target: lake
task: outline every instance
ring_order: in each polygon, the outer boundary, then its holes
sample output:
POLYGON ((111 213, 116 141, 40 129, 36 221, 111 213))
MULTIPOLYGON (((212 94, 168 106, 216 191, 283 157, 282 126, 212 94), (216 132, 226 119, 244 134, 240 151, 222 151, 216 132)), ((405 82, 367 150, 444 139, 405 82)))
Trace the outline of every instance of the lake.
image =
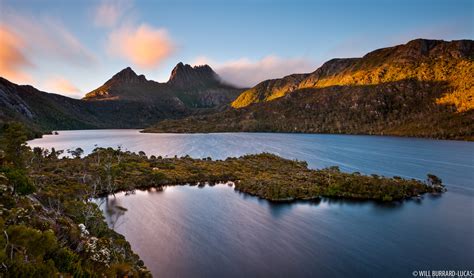
POLYGON ((441 197, 426 196, 421 200, 413 200, 391 204, 324 199, 319 202, 298 202, 290 204, 275 204, 237 192, 229 185, 207 186, 203 188, 187 186, 166 187, 163 191, 138 191, 132 195, 117 194, 115 198, 104 200, 103 207, 109 224, 118 232, 124 235, 156 277, 269 277, 327 277, 356 276, 411 277, 414 270, 474 270, 474 143, 468 142, 373 136, 253 133, 191 134, 143 134, 136 130, 86 130, 82 131, 60 131, 58 135, 49 135, 29 142, 30 146, 61 149, 81 147, 88 153, 97 145, 103 147, 120 147, 132 151, 144 151, 149 155, 207 157, 218 159, 250 153, 271 152, 287 158, 305 160, 314 169, 338 164, 343 171, 368 173, 424 179, 427 173, 434 173, 443 179, 449 191, 441 197), (116 206, 128 208, 126 212, 120 213, 116 206))

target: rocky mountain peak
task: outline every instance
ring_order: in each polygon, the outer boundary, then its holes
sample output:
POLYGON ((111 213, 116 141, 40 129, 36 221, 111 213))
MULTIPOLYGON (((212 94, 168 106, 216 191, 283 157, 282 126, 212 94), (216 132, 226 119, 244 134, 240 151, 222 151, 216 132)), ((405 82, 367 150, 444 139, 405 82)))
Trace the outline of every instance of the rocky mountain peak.
POLYGON ((138 75, 129 67, 127 67, 116 74, 104 84, 117 83, 137 83, 146 82, 147 80, 144 75, 138 75))
POLYGON ((172 71, 168 84, 179 87, 184 87, 207 86, 205 85, 220 83, 220 80, 217 74, 213 71, 211 67, 207 65, 194 66, 194 67, 188 64, 184 64, 181 62, 176 65, 172 71))

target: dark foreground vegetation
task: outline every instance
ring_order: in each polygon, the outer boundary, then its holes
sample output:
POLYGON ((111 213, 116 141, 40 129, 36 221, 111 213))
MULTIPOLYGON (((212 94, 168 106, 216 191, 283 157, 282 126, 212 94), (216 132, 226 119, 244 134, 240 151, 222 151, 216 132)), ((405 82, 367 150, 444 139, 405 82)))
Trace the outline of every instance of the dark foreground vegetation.
MULTIPOLYGON (((89 200, 95 195, 93 186, 87 176, 82 180, 75 175, 68 176, 67 171, 60 168, 58 156, 61 152, 55 151, 31 150, 24 145, 28 136, 20 124, 8 124, 5 128, 0 144, 0 277, 147 277, 151 276, 138 255, 134 254, 125 238, 108 227, 98 206, 89 200)), ((82 152, 78 149, 70 153, 77 157, 82 152)), ((84 165, 77 160, 69 160, 84 165)))
POLYGON ((439 178, 429 174, 426 182, 403 179, 399 177, 389 178, 374 175, 368 176, 357 173, 342 173, 336 166, 320 170, 308 169, 306 162, 289 160, 267 153, 214 161, 210 158, 194 159, 187 156, 179 158, 148 157, 145 153, 133 153, 111 148, 105 149, 97 148, 89 155, 82 158, 82 149, 68 150, 70 157, 61 157, 62 151, 35 148, 31 150, 25 146, 26 137, 21 125, 11 123, 2 134, 0 161, 0 276, 13 277, 49 277, 63 274, 81 277, 146 277, 150 275, 137 255, 133 253, 128 242, 120 235, 109 229, 99 208, 91 199, 123 191, 177 184, 200 184, 233 181, 237 190, 273 201, 303 200, 324 197, 367 199, 381 201, 401 200, 426 193, 442 193, 444 189, 439 178))

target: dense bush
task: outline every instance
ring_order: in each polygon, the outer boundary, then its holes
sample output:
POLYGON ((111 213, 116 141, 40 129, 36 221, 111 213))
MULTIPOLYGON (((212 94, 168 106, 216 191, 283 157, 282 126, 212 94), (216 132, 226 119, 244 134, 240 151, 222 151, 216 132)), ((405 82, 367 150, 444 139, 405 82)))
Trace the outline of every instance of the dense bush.
POLYGON ((13 187, 15 192, 21 195, 27 195, 32 193, 36 190, 33 184, 29 178, 25 170, 19 169, 8 169, 8 168, 3 170, 5 175, 8 179, 10 183, 13 187))
MULTIPOLYGON (((89 183, 90 179, 87 175, 78 176, 77 173, 83 173, 88 169, 80 157, 82 151, 78 148, 71 153, 76 158, 63 160, 58 158, 61 151, 47 151, 37 148, 31 152, 25 145, 24 129, 21 125, 11 124, 4 132, 0 141, 0 232, 0 277, 146 277, 151 276, 137 255, 133 253, 128 242, 108 227, 100 210, 95 203, 90 202, 90 198, 96 196, 93 185, 89 183), (100 243, 100 248, 95 248, 94 243, 100 243), (101 255, 106 254, 106 261, 101 255), (1 149, 8 149, 4 153, 1 149)), ((106 177, 109 172, 104 170, 101 164, 101 171, 97 172, 98 176, 106 177)), ((108 163, 107 158, 102 163, 108 163)))

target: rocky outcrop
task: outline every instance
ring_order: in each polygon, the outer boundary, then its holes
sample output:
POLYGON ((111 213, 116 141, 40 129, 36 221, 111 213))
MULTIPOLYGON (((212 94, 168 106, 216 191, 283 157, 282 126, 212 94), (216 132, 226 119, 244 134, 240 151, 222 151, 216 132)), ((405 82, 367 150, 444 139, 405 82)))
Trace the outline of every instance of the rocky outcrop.
POLYGON ((195 66, 193 67, 188 64, 184 64, 181 62, 179 62, 172 71, 169 79, 168 84, 173 87, 180 88, 203 87, 221 85, 222 83, 218 75, 214 72, 210 66, 206 65, 195 66))
POLYGON ((459 65, 465 61, 471 61, 474 57, 474 42, 470 40, 462 40, 452 41, 417 39, 405 44, 376 50, 371 52, 360 58, 331 59, 313 72, 305 75, 301 80, 295 80, 290 76, 278 79, 264 81, 253 88, 246 91, 231 104, 235 108, 241 108, 254 103, 273 100, 293 92, 298 89, 319 88, 341 85, 373 85, 413 78, 422 81, 429 81, 433 80, 450 82, 456 89, 461 86, 465 87, 466 82, 472 82, 472 79, 460 81, 455 71, 467 69, 465 65, 459 65), (462 67, 462 69, 455 68, 458 66, 462 67))
POLYGON ((58 95, 42 92, 30 86, 20 86, 12 83, 5 79, 0 78, 0 124, 10 121, 21 121, 35 131, 62 129, 111 128, 142 128, 164 119, 172 119, 181 118, 196 113, 200 114, 207 113, 214 108, 228 105, 242 90, 226 84, 222 83, 216 73, 208 65, 193 67, 180 63, 174 68, 169 82, 161 83, 148 79, 143 75, 138 75, 129 67, 120 71, 98 88, 89 93, 81 100, 73 99, 58 95))
POLYGON ((127 67, 116 74, 109 80, 104 84, 117 83, 142 83, 147 81, 147 80, 144 75, 138 75, 129 67, 127 67))
POLYGON ((360 58, 332 59, 312 73, 292 75, 279 79, 267 80, 244 92, 232 103, 233 108, 211 115, 200 115, 178 120, 165 120, 146 130, 150 132, 236 132, 240 131, 263 132, 289 132, 367 134, 411 136, 451 139, 474 140, 474 70, 473 53, 474 41, 468 40, 457 41, 415 40, 406 44, 373 51, 360 58))
POLYGON ((8 113, 11 116, 16 113, 20 114, 20 115, 29 119, 33 119, 35 116, 26 103, 19 96, 16 92, 16 88, 14 84, 7 81, 7 80, 0 77, 0 104, 4 109, 0 109, 0 117, 8 117, 8 113))
POLYGON ((234 100, 242 91, 242 90, 222 82, 218 75, 208 65, 196 66, 192 67, 187 64, 179 62, 172 71, 168 82, 164 83, 160 83, 152 80, 147 80, 144 75, 138 75, 129 67, 124 69, 115 75, 100 87, 84 96, 84 100, 89 101, 130 101, 146 103, 153 103, 159 105, 163 104, 168 106, 172 105, 175 110, 202 108, 210 108, 228 104, 234 100))

